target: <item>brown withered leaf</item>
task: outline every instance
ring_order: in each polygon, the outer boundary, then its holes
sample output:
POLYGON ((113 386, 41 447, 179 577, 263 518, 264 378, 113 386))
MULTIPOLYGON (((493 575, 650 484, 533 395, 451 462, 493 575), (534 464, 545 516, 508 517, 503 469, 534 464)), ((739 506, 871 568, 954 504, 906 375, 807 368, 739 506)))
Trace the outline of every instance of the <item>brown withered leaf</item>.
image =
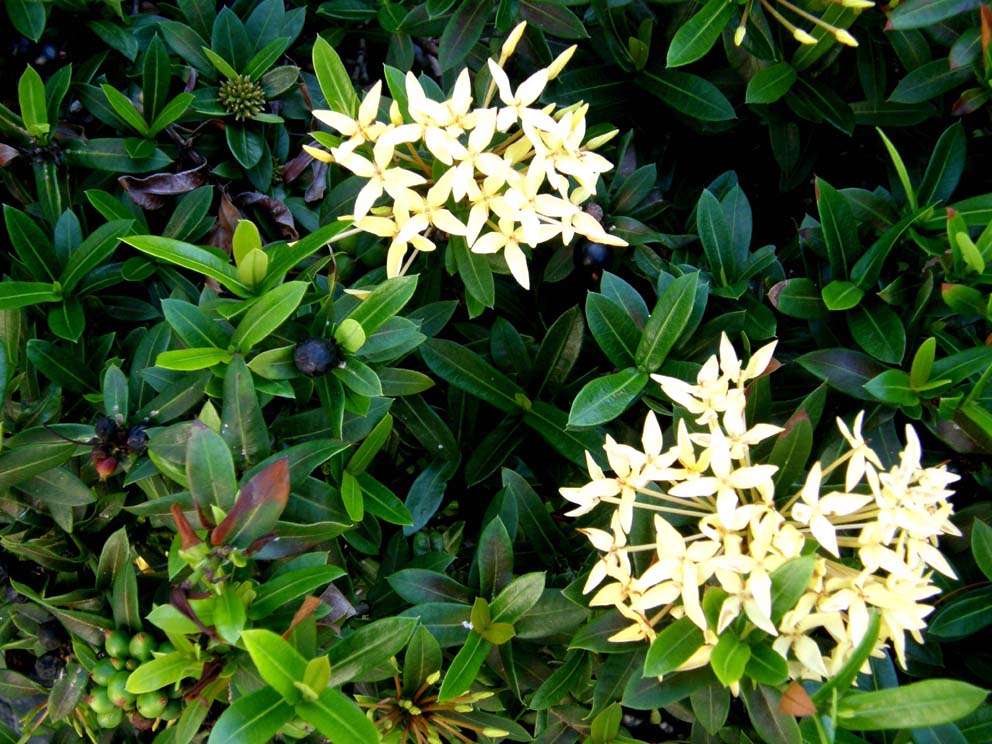
POLYGON ((817 709, 803 686, 794 679, 782 694, 779 707, 780 712, 797 717, 802 717, 814 715, 817 709))
POLYGON ((313 159, 306 151, 301 150, 299 154, 284 164, 284 183, 290 183, 300 176, 313 159))
POLYGON ((296 612, 289 626, 282 635, 285 640, 295 627, 314 612, 321 604, 320 600, 316 597, 310 595, 305 597, 301 606, 296 612))
POLYGON ((159 173, 141 178, 130 176, 121 176, 118 181, 135 203, 147 210, 158 210, 166 204, 165 196, 174 196, 187 193, 205 184, 207 177, 207 163, 205 162, 194 168, 177 173, 159 173))
POLYGON ((321 161, 314 160, 312 165, 313 179, 307 188, 304 195, 304 199, 308 204, 323 199, 326 192, 327 184, 327 176, 328 164, 321 161))
POLYGON ((217 219, 207 239, 207 244, 218 248, 229 254, 231 253, 233 236, 239 220, 242 219, 242 214, 230 199, 225 192, 221 191, 221 196, 217 219))
POLYGON ((257 206, 267 211, 274 222, 278 225, 283 237, 293 240, 297 240, 299 236, 295 226, 295 221, 288 207, 282 202, 259 192, 245 192, 236 197, 237 202, 242 206, 257 206))
POLYGON ((15 148, 3 143, 0 143, 0 168, 4 167, 11 161, 20 155, 19 151, 15 148))

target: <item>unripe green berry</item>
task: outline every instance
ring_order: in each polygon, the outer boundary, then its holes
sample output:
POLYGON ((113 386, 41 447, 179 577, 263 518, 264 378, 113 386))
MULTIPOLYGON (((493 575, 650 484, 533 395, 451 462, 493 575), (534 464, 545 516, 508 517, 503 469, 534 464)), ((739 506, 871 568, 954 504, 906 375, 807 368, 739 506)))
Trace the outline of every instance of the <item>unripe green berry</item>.
POLYGON ((154 719, 160 717, 168 702, 168 698, 159 691, 154 691, 141 694, 136 698, 136 710, 143 716, 150 719, 154 719))
POLYGON ((182 711, 181 702, 178 700, 169 700, 163 711, 160 713, 159 718, 165 721, 172 721, 179 717, 182 711))
POLYGON ((123 658, 129 656, 129 646, 130 638, 127 633, 121 630, 115 630, 107 633, 105 640, 105 650, 109 656, 117 658, 123 658))
POLYGON ((164 641, 155 649, 155 653, 162 654, 167 654, 172 653, 176 650, 174 646, 168 641, 164 641))
POLYGON ((134 694, 127 691, 126 686, 130 673, 126 671, 118 671, 112 678, 108 684, 107 689, 109 698, 113 704, 120 708, 126 708, 132 706, 136 698, 134 694))
POLYGON ((142 661, 146 661, 152 659, 152 653, 155 648, 154 640, 150 634, 143 632, 139 632, 132 637, 129 644, 129 652, 132 657, 142 661))
POLYGON ((106 686, 117 670, 112 662, 108 657, 97 662, 91 673, 91 677, 94 683, 102 687, 106 686))
POLYGON ((124 665, 124 669, 128 671, 132 671, 136 669, 141 663, 141 661, 137 659, 132 657, 127 659, 124 665))
POLYGON ((90 708, 98 715, 110 712, 116 708, 109 698, 107 688, 100 686, 92 689, 86 701, 90 708))
POLYGON ((112 708, 111 710, 105 713, 97 715, 97 722, 100 727, 104 729, 114 729, 122 722, 123 716, 123 711, 119 708, 112 708))

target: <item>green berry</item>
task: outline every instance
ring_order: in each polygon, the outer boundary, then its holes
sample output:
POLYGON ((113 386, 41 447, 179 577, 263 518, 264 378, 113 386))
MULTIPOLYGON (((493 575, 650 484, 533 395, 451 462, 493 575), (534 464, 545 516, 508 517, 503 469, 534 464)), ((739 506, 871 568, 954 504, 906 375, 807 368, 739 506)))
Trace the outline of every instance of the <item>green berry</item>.
POLYGON ((124 665, 124 669, 128 671, 132 671, 136 669, 141 663, 141 661, 135 658, 128 658, 124 665))
POLYGON ((130 638, 127 633, 121 630, 117 630, 107 633, 105 641, 105 648, 108 655, 112 657, 119 658, 127 657, 129 654, 129 648, 130 638))
POLYGON ((126 690, 126 686, 130 673, 126 671, 118 671, 111 679, 107 687, 108 696, 112 703, 119 708, 124 708, 131 707, 135 701, 136 696, 126 690))
POLYGON ((168 641, 164 641, 156 648, 155 652, 163 655, 172 653, 176 650, 174 646, 168 641))
POLYGON ((168 698, 159 691, 154 691, 141 694, 137 697, 136 704, 137 711, 146 718, 153 719, 160 717, 168 702, 168 698))
POLYGON ((150 634, 143 632, 139 632, 131 638, 129 646, 129 652, 132 657, 142 661, 146 661, 152 659, 152 653, 155 648, 154 640, 150 634))
POLYGON ((111 659, 106 658, 99 661, 94 667, 91 673, 91 677, 94 683, 102 687, 106 686, 117 670, 111 659))
POLYGON ((112 708, 111 710, 105 713, 97 715, 97 722, 100 727, 104 729, 114 729, 122 722, 123 716, 123 711, 119 708, 112 708))
POLYGON ((115 710, 115 706, 110 700, 108 696, 108 690, 104 687, 100 686, 92 689, 90 696, 87 698, 87 702, 91 709, 98 715, 107 713, 115 710))
POLYGON ((170 700, 167 704, 162 712, 160 713, 159 718, 165 721, 172 721, 179 717, 182 710, 180 700, 170 700))

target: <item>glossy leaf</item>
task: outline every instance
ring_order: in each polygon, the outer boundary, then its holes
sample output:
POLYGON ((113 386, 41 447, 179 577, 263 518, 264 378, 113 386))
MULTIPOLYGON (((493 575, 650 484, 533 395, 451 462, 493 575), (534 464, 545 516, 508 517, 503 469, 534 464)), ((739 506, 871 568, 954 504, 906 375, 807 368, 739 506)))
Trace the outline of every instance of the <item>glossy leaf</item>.
POLYGON ((600 425, 616 418, 635 400, 649 380, 648 374, 635 368, 629 368, 614 374, 592 380, 581 389, 573 402, 569 415, 568 423, 569 427, 587 427, 600 425))
POLYGON ((843 697, 838 704, 835 722, 839 728, 855 730, 883 730, 893 728, 894 722, 901 728, 920 728, 954 722, 975 710, 986 699, 987 691, 962 681, 947 679, 928 679, 895 688, 866 692, 853 691, 843 697))

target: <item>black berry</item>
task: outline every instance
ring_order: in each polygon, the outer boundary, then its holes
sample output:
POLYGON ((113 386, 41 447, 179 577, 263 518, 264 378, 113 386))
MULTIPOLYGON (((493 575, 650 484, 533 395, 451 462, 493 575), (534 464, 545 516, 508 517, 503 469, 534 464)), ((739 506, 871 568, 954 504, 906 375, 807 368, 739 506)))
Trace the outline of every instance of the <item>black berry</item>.
POLYGON ((140 424, 129 428, 127 439, 127 448, 132 454, 140 456, 147 450, 148 437, 146 431, 146 425, 140 424))
POLYGON ((323 374, 329 369, 338 365, 341 359, 340 349, 333 340, 311 338, 305 340, 298 344, 294 352, 294 362, 297 368, 302 374, 313 377, 323 374))
POLYGON ((112 419, 107 417, 102 417, 94 423, 95 433, 100 440, 106 441, 111 439, 116 435, 118 427, 116 422, 112 419))
POLYGON ((574 253, 574 259, 576 266, 597 273, 609 267, 612 261, 613 253, 609 246, 584 239, 576 247, 574 253))
POLYGON ((64 662, 61 656, 53 652, 49 652, 38 658, 35 664, 35 672, 38 679, 43 682, 52 682, 57 679, 64 666, 64 662))

